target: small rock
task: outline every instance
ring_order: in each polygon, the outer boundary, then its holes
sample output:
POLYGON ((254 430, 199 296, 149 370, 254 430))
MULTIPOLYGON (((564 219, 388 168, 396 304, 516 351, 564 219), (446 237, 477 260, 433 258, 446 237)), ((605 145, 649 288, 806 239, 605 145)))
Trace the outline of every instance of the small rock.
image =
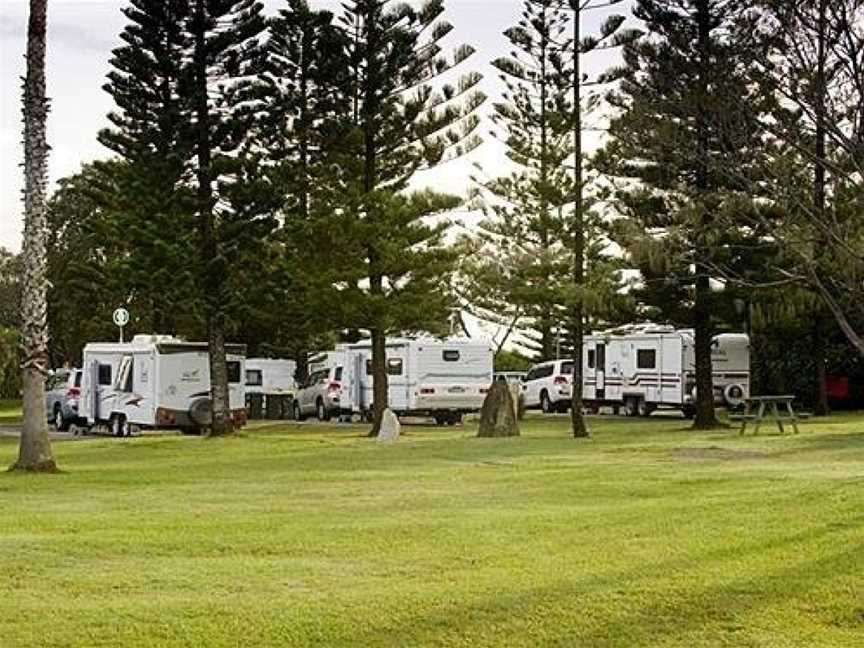
POLYGON ((376 440, 380 443, 392 443, 399 439, 401 430, 401 426, 397 417, 390 408, 384 410, 382 417, 381 426, 376 440))

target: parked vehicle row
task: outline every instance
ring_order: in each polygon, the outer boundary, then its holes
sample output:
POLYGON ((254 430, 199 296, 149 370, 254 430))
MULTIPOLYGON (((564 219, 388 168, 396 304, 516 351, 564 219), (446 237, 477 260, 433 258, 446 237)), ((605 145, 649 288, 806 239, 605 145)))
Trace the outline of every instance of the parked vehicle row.
MULTIPOLYGON (((586 336, 583 349, 583 401, 586 407, 596 410, 603 406, 611 406, 616 412, 621 409, 629 416, 647 416, 659 408, 679 409, 687 416, 692 416, 695 410, 695 355, 693 330, 642 324, 586 336)), ((740 407, 750 393, 750 361, 748 336, 739 334, 723 334, 715 337, 712 344, 713 386, 715 403, 732 408, 740 407)), ((557 360, 536 364, 530 369, 523 383, 523 393, 526 407, 548 412, 565 411, 570 407, 572 394, 573 364, 571 360, 557 360)))
MULTIPOLYGON (((168 336, 138 335, 128 343, 95 343, 84 346, 83 368, 59 370, 46 382, 46 412, 59 431, 73 424, 104 427, 117 436, 129 435, 136 428, 178 428, 186 432, 198 432, 212 422, 208 344, 187 342, 168 336)), ((525 374, 506 372, 492 374, 493 357, 489 344, 469 339, 391 338, 386 347, 389 406, 399 416, 433 417, 439 425, 458 423, 466 412, 478 412, 493 381, 521 384, 524 407, 550 413, 567 411, 571 404, 574 368, 572 360, 562 359, 537 363, 525 374)), ((590 410, 606 405, 631 415, 647 416, 660 407, 679 409, 686 415, 693 414, 695 399, 694 332, 645 324, 586 336, 583 352, 583 401, 590 410)), ((227 363, 230 409, 236 426, 246 424, 246 393, 289 395, 293 416, 299 420, 312 415, 323 421, 336 417, 357 415, 372 419, 374 382, 370 341, 340 345, 312 361, 308 378, 297 388, 294 379, 294 363, 283 360, 246 360, 244 345, 227 345, 227 363)), ((746 335, 726 334, 715 337, 712 349, 715 401, 736 408, 749 396, 749 340, 746 335)))

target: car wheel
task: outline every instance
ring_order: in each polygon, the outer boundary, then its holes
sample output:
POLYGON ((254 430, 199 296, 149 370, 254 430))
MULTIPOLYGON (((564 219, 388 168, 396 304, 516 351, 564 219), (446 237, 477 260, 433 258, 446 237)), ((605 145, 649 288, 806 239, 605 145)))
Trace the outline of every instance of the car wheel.
POLYGON ((329 420, 330 416, 324 404, 323 400, 319 399, 316 405, 316 412, 318 420, 324 422, 329 420))
POLYGON ((55 406, 54 417, 54 425, 57 431, 65 431, 68 429, 68 425, 64 419, 61 407, 59 406, 55 406))
POLYGON ((300 405, 298 401, 295 401, 293 406, 294 420, 298 421, 302 421, 303 417, 300 405))
POLYGON ((551 414, 553 410, 552 404, 547 392, 544 390, 541 394, 540 403, 543 413, 547 414, 551 414))

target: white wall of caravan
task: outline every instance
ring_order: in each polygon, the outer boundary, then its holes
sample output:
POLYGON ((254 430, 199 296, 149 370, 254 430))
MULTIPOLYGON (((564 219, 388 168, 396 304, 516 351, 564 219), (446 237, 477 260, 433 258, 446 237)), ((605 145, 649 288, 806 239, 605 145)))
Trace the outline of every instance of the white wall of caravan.
MULTIPOLYGON (((159 353, 157 344, 127 344, 97 344, 85 346, 81 414, 92 424, 98 421, 108 421, 113 413, 123 414, 130 423, 147 427, 156 425, 156 408, 187 412, 196 398, 208 397, 210 390, 209 358, 206 350, 188 350, 159 353), (132 382, 121 385, 120 380, 125 374, 129 359, 131 359, 132 382)), ((229 353, 226 360, 240 364, 240 382, 229 382, 229 403, 232 410, 245 408, 245 395, 243 381, 245 360, 243 356, 229 353)))
MULTIPOLYGON (((444 410, 479 410, 492 379, 493 358, 491 348, 487 343, 472 340, 398 339, 387 340, 387 349, 389 406, 397 412, 444 410)), ((365 341, 360 343, 339 345, 339 350, 359 356, 359 409, 370 408, 373 402, 374 379, 371 373, 371 343, 365 341)))

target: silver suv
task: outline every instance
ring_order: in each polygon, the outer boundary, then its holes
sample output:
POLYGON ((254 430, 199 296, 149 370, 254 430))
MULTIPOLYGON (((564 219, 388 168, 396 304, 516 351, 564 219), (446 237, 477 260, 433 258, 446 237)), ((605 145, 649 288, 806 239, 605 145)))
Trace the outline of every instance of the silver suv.
POLYGON ((334 366, 316 370, 310 373, 308 377, 297 391, 293 406, 294 420, 303 420, 306 416, 314 414, 320 421, 327 421, 334 415, 342 414, 343 407, 342 403, 343 387, 342 381, 343 375, 343 366, 334 366))
POLYGON ((78 409, 81 393, 82 369, 62 369, 57 371, 47 379, 45 387, 45 400, 48 419, 58 431, 68 430, 70 425, 80 421, 78 409))
POLYGON ((544 413, 561 412, 567 412, 571 404, 573 365, 572 360, 557 360, 540 363, 532 366, 523 382, 523 393, 526 409, 541 409, 544 413))

